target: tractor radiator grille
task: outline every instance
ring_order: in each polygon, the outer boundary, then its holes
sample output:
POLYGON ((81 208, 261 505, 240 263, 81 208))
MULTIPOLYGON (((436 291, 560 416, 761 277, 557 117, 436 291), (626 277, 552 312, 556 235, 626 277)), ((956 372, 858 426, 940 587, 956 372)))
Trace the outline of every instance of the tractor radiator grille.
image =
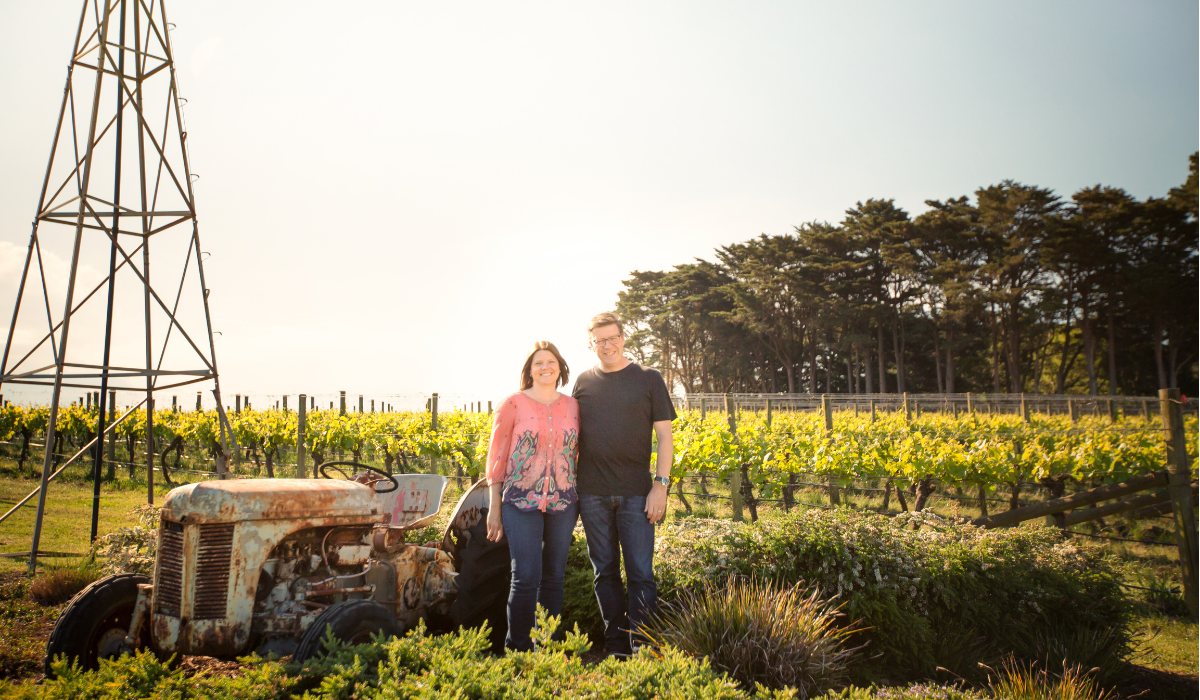
POLYGON ((226 525, 200 525, 193 613, 193 619, 218 619, 225 618, 233 540, 234 524, 226 525))
POLYGON ((154 592, 155 612, 178 618, 180 608, 183 562, 183 529, 181 524, 168 521, 164 521, 160 532, 158 576, 154 592))

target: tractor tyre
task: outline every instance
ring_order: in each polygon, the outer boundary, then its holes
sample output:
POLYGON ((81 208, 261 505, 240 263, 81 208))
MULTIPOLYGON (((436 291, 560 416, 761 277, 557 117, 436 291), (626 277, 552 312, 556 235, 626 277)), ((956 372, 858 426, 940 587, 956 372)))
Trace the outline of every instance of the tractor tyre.
POLYGON ((403 626, 388 608, 374 601, 365 599, 355 599, 335 603, 322 612, 305 630, 293 655, 293 661, 300 662, 325 654, 324 641, 327 628, 331 630, 334 638, 340 641, 353 644, 369 643, 373 634, 381 632, 389 636, 400 636, 404 631, 403 626))
MULTIPOLYGON (((44 671, 47 678, 54 678, 50 663, 60 655, 76 661, 84 670, 98 669, 100 659, 119 657, 132 651, 125 643, 138 593, 138 584, 150 583, 150 578, 139 574, 121 573, 97 580, 78 593, 61 613, 48 640, 44 671)), ((136 650, 150 646, 150 622, 148 618, 140 631, 136 650)))

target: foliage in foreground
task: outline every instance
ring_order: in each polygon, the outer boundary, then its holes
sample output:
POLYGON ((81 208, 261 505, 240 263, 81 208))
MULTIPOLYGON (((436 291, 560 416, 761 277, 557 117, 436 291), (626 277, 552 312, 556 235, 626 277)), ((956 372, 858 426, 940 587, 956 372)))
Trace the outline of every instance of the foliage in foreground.
MULTIPOLYGON (((995 666, 1014 653, 1052 669, 1067 664, 1118 672, 1129 652, 1131 604, 1122 591, 1116 563, 1094 546, 1065 541, 1054 529, 1040 526, 990 530, 950 523, 928 512, 887 518, 873 513, 841 509, 833 511, 805 510, 753 523, 690 519, 660 529, 655 553, 660 594, 667 602, 687 591, 732 576, 750 576, 790 586, 803 582, 845 602, 841 611, 867 628, 857 641, 868 643, 850 670, 853 681, 929 679, 940 666, 961 677, 982 679, 979 662, 995 666)), ((563 608, 574 612, 585 607, 577 602, 563 608)), ((567 595, 577 599, 582 593, 575 586, 567 595)))
POLYGON ((737 578, 726 585, 705 584, 699 592, 685 592, 676 601, 666 604, 645 632, 657 647, 674 646, 698 658, 704 658, 716 668, 727 673, 744 687, 751 688, 758 684, 773 688, 794 687, 801 698, 811 697, 838 685, 845 678, 848 662, 855 650, 844 644, 856 629, 852 626, 837 627, 834 622, 841 617, 834 602, 820 598, 818 589, 795 586, 780 589, 768 583, 737 578))
POLYGON ((29 599, 30 582, 22 573, 5 574, 0 580, 0 678, 21 677, 40 672, 45 654, 44 637, 39 639, 35 631, 54 623, 62 606, 43 607, 29 599))
POLYGON ((102 664, 97 672, 85 673, 61 663, 54 667, 58 677, 39 686, 31 683, 0 687, 0 696, 33 700, 73 700, 157 697, 185 700, 192 698, 238 698, 242 700, 267 700, 303 697, 307 700, 418 698, 530 699, 572 697, 610 699, 670 697, 727 700, 755 698, 794 699, 794 692, 758 689, 752 695, 740 689, 731 679, 675 649, 665 649, 659 658, 647 652, 624 663, 612 660, 588 667, 574 654, 590 647, 583 635, 568 632, 565 641, 555 642, 550 637, 559 620, 542 616, 533 634, 540 650, 491 656, 487 629, 474 629, 436 637, 427 635, 423 625, 403 637, 350 646, 326 638, 326 655, 302 664, 284 664, 252 657, 244 675, 234 678, 199 675, 190 679, 147 652, 102 664))

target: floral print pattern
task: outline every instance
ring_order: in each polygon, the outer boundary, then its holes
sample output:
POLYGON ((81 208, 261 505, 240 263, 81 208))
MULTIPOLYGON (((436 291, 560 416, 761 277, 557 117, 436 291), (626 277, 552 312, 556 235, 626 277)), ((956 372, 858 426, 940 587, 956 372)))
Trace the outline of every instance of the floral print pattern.
POLYGON ((578 500, 575 484, 579 426, 578 403, 573 397, 563 395, 548 405, 517 392, 506 399, 495 414, 487 462, 487 476, 489 484, 502 483, 502 501, 525 511, 561 512, 578 500))

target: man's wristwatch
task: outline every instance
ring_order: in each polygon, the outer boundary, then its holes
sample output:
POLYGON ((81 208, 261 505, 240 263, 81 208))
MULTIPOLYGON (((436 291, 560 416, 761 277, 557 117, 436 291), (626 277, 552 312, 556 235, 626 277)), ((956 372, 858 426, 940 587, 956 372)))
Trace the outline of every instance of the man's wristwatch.
POLYGON ((669 476, 663 477, 655 476, 653 479, 654 482, 662 485, 669 488, 671 484, 671 480, 669 476))

